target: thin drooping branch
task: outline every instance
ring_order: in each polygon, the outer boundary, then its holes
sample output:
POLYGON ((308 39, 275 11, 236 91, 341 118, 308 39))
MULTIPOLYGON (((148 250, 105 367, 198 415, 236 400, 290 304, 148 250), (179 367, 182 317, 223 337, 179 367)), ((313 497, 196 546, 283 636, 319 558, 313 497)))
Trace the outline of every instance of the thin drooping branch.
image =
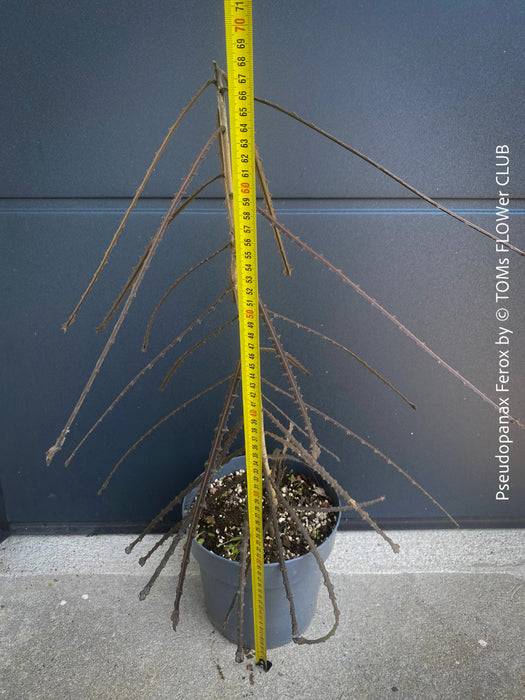
MULTIPOLYGON (((287 415, 283 409, 270 399, 267 395, 263 393, 262 396, 264 400, 268 403, 289 422, 290 429, 296 428, 302 435, 306 436, 306 432, 299 426, 287 415)), ((340 462, 340 458, 334 453, 325 446, 319 443, 319 448, 338 462, 340 462)))
POLYGON ((272 478, 269 474, 270 482, 274 488, 275 495, 281 506, 285 508, 291 518, 307 544, 311 553, 315 558, 322 575, 324 583, 328 591, 329 597, 334 613, 334 623, 331 629, 323 636, 319 638, 311 640, 304 637, 293 637, 293 641, 298 644, 312 644, 321 643, 325 641, 333 635, 338 627, 340 614, 337 604, 335 592, 322 558, 317 548, 308 531, 287 500, 283 497, 272 478))
MULTIPOLYGON (((255 157, 256 173, 266 207, 269 214, 275 218, 277 217, 267 180, 263 170, 262 161, 257 148, 255 148, 255 157)), ((276 226, 272 226, 277 247, 283 263, 283 274, 287 276, 291 276, 292 270, 287 258, 286 253, 280 232, 276 226)))
POLYGON ((95 328, 96 333, 100 333, 105 330, 107 325, 121 305, 140 272, 149 253, 151 248, 151 240, 150 240, 141 256, 137 265, 133 268, 129 277, 101 323, 95 328))
POLYGON ((62 327, 65 333, 75 319, 77 314, 98 278, 103 268, 106 264, 112 251, 116 244, 124 227, 144 188, 147 183, 168 143, 179 125, 187 113, 207 88, 215 82, 213 78, 205 83, 185 107, 175 122, 170 128, 165 138, 147 171, 141 184, 137 190, 118 228, 113 236, 112 240, 88 286, 74 310, 67 321, 62 327))
MULTIPOLYGON (((161 510, 136 539, 125 548, 126 553, 129 555, 134 548, 154 527, 158 523, 163 520, 165 516, 200 484, 202 483, 203 475, 201 474, 184 489, 161 510)), ((216 463, 218 469, 224 462, 224 455, 227 451, 241 429, 243 420, 241 416, 237 423, 229 432, 222 444, 222 450, 216 463)), ((164 535, 148 553, 146 556, 138 560, 141 567, 151 555, 168 537, 180 528, 184 531, 187 525, 186 519, 189 515, 189 511, 185 516, 183 513, 183 520, 175 524, 166 535, 164 535)))
POLYGON ((163 296, 156 307, 149 320, 143 341, 142 350, 146 351, 148 347, 150 332, 156 316, 165 302, 178 286, 183 281, 190 275, 202 266, 230 247, 230 243, 227 244, 218 249, 195 265, 191 268, 174 282, 163 296))
MULTIPOLYGON (((288 450, 290 446, 288 438, 292 434, 295 424, 294 422, 290 420, 288 429, 285 435, 285 441, 281 449, 281 453, 275 463, 276 467, 274 471, 275 480, 280 488, 284 475, 286 466, 285 460, 288 450)), ((289 454, 287 458, 289 458, 289 454)))
POLYGON ((239 562, 244 568, 244 576, 240 575, 238 581, 238 585, 227 612, 221 625, 225 628, 228 623, 237 601, 241 592, 241 586, 244 595, 244 588, 246 584, 246 578, 248 571, 248 565, 250 560, 249 537, 249 529, 248 506, 246 502, 245 504, 243 526, 241 534, 242 543, 241 545, 239 562), (246 545, 246 555, 243 560, 243 550, 246 545))
POLYGON ((245 596, 248 570, 250 562, 249 533, 249 528, 248 507, 246 502, 241 538, 241 542, 239 564, 239 576, 236 590, 222 624, 226 627, 238 600, 237 621, 237 647, 235 657, 236 663, 241 663, 244 659, 243 624, 244 618, 245 596))
POLYGON ((70 416, 55 443, 46 453, 46 462, 48 466, 57 452, 61 450, 71 426, 94 382, 110 349, 114 343, 118 333, 136 296, 139 288, 167 228, 172 215, 176 209, 187 188, 197 171, 208 150, 217 137, 220 129, 216 129, 206 142, 182 183, 152 240, 147 257, 131 288, 128 296, 117 321, 80 396, 70 416))
POLYGON ((98 495, 102 493, 109 484, 115 473, 120 466, 125 460, 136 448, 140 444, 156 430, 167 421, 180 411, 184 409, 189 405, 228 380, 233 375, 229 375, 203 390, 189 399, 166 415, 141 436, 125 453, 120 459, 112 470, 99 490, 98 495))
POLYGON ((193 489, 201 483, 202 479, 202 475, 200 475, 184 489, 161 510, 150 522, 137 538, 130 543, 125 549, 126 554, 130 554, 134 548, 157 524, 163 520, 168 513, 172 511, 174 507, 180 503, 193 489))
MULTIPOLYGON (((372 451, 372 452, 380 457, 388 464, 394 468, 407 479, 410 483, 421 491, 433 504, 437 506, 456 527, 460 527, 457 522, 439 502, 435 499, 414 479, 409 474, 372 444, 327 414, 310 404, 307 404, 308 409, 320 416, 326 421, 331 423, 372 451)), ((292 398, 290 393, 271 383, 263 378, 263 382, 270 386, 276 391, 292 398)))
POLYGON ((108 414, 112 411, 115 406, 146 372, 152 369, 158 361, 164 357, 168 351, 178 343, 196 326, 201 323, 205 316, 212 312, 225 297, 229 293, 230 289, 228 288, 201 314, 187 327, 149 362, 123 389, 110 405, 88 431, 77 445, 65 462, 67 468, 81 447, 94 431, 103 421, 108 414))
MULTIPOLYGON (((184 518, 180 528, 174 536, 169 548, 164 555, 161 561, 155 570, 151 578, 139 593, 139 598, 142 602, 148 596, 155 582, 173 554, 178 544, 184 535, 187 525, 194 513, 190 510, 186 517, 184 518)), ((162 538, 163 542, 167 538, 162 538)))
POLYGON ((191 354, 199 347, 234 323, 239 316, 236 314, 221 326, 210 333, 196 343, 179 357, 172 366, 164 378, 159 388, 162 392, 166 387, 173 375, 186 358, 191 354))
POLYGON ((312 412, 315 412, 324 417, 324 419, 345 432, 349 436, 359 441, 362 445, 366 447, 383 459, 388 464, 393 467, 409 481, 414 486, 419 490, 437 507, 441 510, 444 514, 455 526, 459 528, 459 524, 449 512, 420 484, 408 473, 392 460, 385 455, 373 445, 331 417, 324 414, 317 409, 311 407, 312 412))
POLYGON ((235 237, 235 220, 233 206, 233 181, 231 165, 231 154, 228 127, 229 123, 224 95, 225 88, 222 82, 224 73, 214 60, 215 79, 217 103, 217 124, 221 129, 218 141, 221 169, 224 174, 223 182, 224 192, 224 200, 226 208, 228 220, 231 245, 231 260, 229 270, 229 282, 232 287, 232 301, 237 305, 237 279, 236 260, 235 237))
MULTIPOLYGON (((288 443, 291 449, 299 456, 315 471, 339 493, 358 513, 364 521, 368 523, 371 527, 387 541, 395 553, 399 553, 399 545, 394 542, 375 522, 364 509, 360 507, 356 500, 351 497, 341 486, 318 462, 293 435, 289 434, 286 440, 278 435, 268 432, 268 434, 282 444, 288 443)), ((284 436, 286 433, 286 429, 269 410, 263 407, 263 411, 280 431, 284 436)))
MULTIPOLYGON (((399 553, 399 545, 392 540, 378 525, 362 507, 341 487, 337 481, 330 476, 308 452, 298 441, 295 440, 289 448, 298 456, 310 467, 328 481, 339 494, 345 498, 355 511, 357 511, 361 518, 371 526, 390 546, 394 553, 399 553)), ((277 434, 267 431, 267 436, 272 438, 284 446, 286 440, 277 434)), ((276 422, 266 409, 264 409, 274 423, 276 422)))
POLYGON ((300 412, 309 438, 311 452, 314 458, 317 458, 319 454, 319 448, 317 444, 317 439, 314 433, 308 413, 301 395, 296 381, 284 351, 263 303, 259 298, 259 308, 271 341, 281 362, 286 378, 294 396, 295 401, 300 412))
POLYGON ((233 404, 236 388, 240 378, 241 363, 239 359, 236 365, 228 393, 216 428, 213 442, 206 465, 202 483, 192 506, 192 516, 182 558, 174 605, 171 617, 173 629, 176 630, 179 618, 179 610, 183 589, 184 580, 193 541, 197 526, 204 504, 204 498, 209 486, 217 460, 228 418, 233 404))
MULTIPOLYGON (((374 299, 367 294, 364 290, 345 275, 341 270, 337 268, 322 255, 302 241, 294 234, 276 220, 269 216, 261 207, 257 206, 257 210, 265 217, 280 228, 280 230, 292 240, 303 250, 307 252, 333 272, 356 292, 364 298, 376 309, 388 318, 395 326, 412 340, 441 366, 458 379, 462 384, 468 388, 496 410, 499 411, 499 406, 491 399, 468 380, 432 350, 393 315, 389 312, 374 299)), ((525 430, 525 426, 516 418, 509 416, 508 420, 525 430)))
POLYGON ((215 61, 213 61, 217 102, 217 125, 223 128, 218 141, 219 145, 219 158, 224 176, 225 199, 225 203, 232 239, 234 232, 234 222, 233 199, 232 183, 233 181, 231 165, 231 153, 229 137, 229 122, 224 94, 227 88, 224 86, 222 81, 225 77, 225 73, 220 69, 215 61))
POLYGON ((171 219, 169 220, 168 225, 172 223, 174 219, 188 207, 190 203, 196 199, 207 187, 216 181, 225 177, 222 171, 216 175, 209 179, 190 195, 186 198, 183 201, 178 208, 172 215, 171 219))
MULTIPOLYGON (((344 512, 354 510, 353 505, 345 505, 341 506, 322 507, 304 506, 293 506, 297 512, 328 513, 344 512)), ((361 502, 358 504, 362 509, 386 501, 385 495, 365 502, 361 502)), ((302 460, 296 460, 300 462, 302 460)))
MULTIPOLYGON (((183 519, 172 526, 168 532, 164 533, 148 552, 143 556, 139 558, 138 562, 140 566, 144 566, 150 558, 172 535, 178 535, 177 543, 179 542, 183 535, 189 520, 189 512, 183 519)), ((150 589, 149 588, 147 592, 148 594, 150 589)))
POLYGON ((244 426, 244 421, 242 412, 235 425, 231 429, 227 431, 222 442, 217 462, 221 466, 227 463, 229 460, 230 449, 232 445, 244 426))
POLYGON ((273 531, 273 537, 277 549, 279 566, 281 573, 286 596, 288 600, 292 629, 292 636, 298 635, 298 627, 293 596, 288 576, 285 560, 277 513, 278 507, 278 498, 276 492, 278 486, 271 480, 271 472, 268 460, 265 441, 263 441, 262 450, 262 458, 264 478, 263 483, 268 503, 273 531))
MULTIPOLYGON (((227 88, 228 81, 226 73, 214 62, 218 100, 218 123, 226 127, 226 138, 228 124, 224 96, 224 92, 227 88), (224 80, 226 87, 221 83, 224 80)), ((255 159, 256 175, 266 208, 271 215, 276 217, 276 213, 274 208, 271 194, 268 186, 268 182, 265 176, 261 158, 256 146, 255 148, 255 159)), ((283 274, 290 276, 293 269, 289 265, 279 229, 273 226, 274 236, 283 264, 283 274)), ((231 192, 231 185, 230 154, 229 144, 225 141, 224 145, 221 147, 219 156, 222 163, 228 166, 228 171, 225 178, 230 184, 226 189, 231 192)), ((228 210, 230 222, 230 229, 233 233, 233 211, 231 208, 231 199, 227 190, 226 194, 228 210)))
MULTIPOLYGON (((288 352, 285 352, 287 358, 289 362, 306 376, 310 376, 311 374, 299 361, 298 359, 293 356, 288 352)), ((277 355, 277 351, 273 348, 267 347, 260 347, 260 351, 261 353, 265 352, 270 353, 277 355)))
MULTIPOLYGON (((97 333, 103 331, 121 304, 128 292, 137 276, 140 272, 147 259, 152 242, 151 240, 147 245, 137 264, 133 269, 131 274, 103 320, 96 329, 97 333)), ((181 214, 188 205, 209 185, 218 179, 223 177, 222 174, 219 174, 209 180, 201 186, 183 201, 173 213, 166 226, 170 226, 174 219, 181 214)))
POLYGON ((387 386, 392 390, 413 409, 416 410, 416 405, 407 398, 395 387, 378 372, 367 363, 349 349, 331 338, 311 328, 285 316, 269 309, 267 309, 268 313, 275 317, 306 331, 316 336, 340 349, 349 355, 358 362, 387 386))
POLYGON ((224 465, 234 457, 244 455, 245 449, 244 445, 233 452, 229 452, 231 447, 243 427, 243 418, 242 413, 236 424, 227 432, 221 445, 221 449, 219 454, 218 461, 219 465, 224 465))
MULTIPOLYGON (((203 476, 199 475, 191 484, 178 494, 153 520, 138 538, 125 549, 128 554, 132 549, 156 523, 163 519, 167 513, 197 486, 202 483, 203 476)), ((228 432, 223 441, 221 447, 221 451, 212 470, 213 477, 223 463, 224 456, 242 428, 243 421, 243 417, 241 416, 234 427, 228 432)), ((139 563, 142 567, 146 561, 172 534, 180 529, 182 535, 186 529, 189 520, 191 507, 185 515, 183 512, 183 520, 172 527, 155 545, 145 556, 139 559, 139 563)))
POLYGON ((246 512, 243 525, 242 536, 242 544, 240 552, 239 580, 236 595, 238 602, 237 637, 237 646, 235 658, 237 663, 241 663, 244 659, 243 644, 243 623, 245 599, 246 581, 246 577, 250 555, 249 548, 249 520, 246 505, 246 512))
MULTIPOLYGON (((326 512, 326 513, 333 512, 339 512, 355 510, 353 505, 345 505, 325 507, 301 506, 294 505, 294 509, 298 512, 313 512, 317 513, 326 512)), ((386 500, 386 496, 381 496, 368 501, 358 503, 361 508, 365 508, 377 504, 386 500)), ((304 461, 299 457, 288 454, 286 457, 286 462, 295 462, 304 466, 304 461)), ((282 451, 284 456, 286 445, 282 451)), ((279 483, 279 479, 275 479, 276 483, 279 483)), ((338 457, 336 461, 340 461, 338 457)), ((295 424, 294 427, 298 428, 295 424)))
POLYGON ((522 256, 525 256, 525 252, 510 243, 501 243, 501 240, 497 236, 459 215, 437 202, 370 158, 351 146, 308 121, 302 118, 295 113, 285 109, 267 100, 255 97, 255 101, 275 109, 299 122, 335 143, 374 167, 432 206, 477 232, 478 232, 522 256))

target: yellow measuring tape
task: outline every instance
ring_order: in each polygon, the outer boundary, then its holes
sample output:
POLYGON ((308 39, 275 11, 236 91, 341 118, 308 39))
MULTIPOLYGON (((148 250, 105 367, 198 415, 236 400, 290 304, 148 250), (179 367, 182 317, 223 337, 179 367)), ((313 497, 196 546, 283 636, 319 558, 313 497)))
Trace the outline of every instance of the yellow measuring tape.
POLYGON ((263 436, 260 361, 256 223, 256 188, 254 120, 253 56, 251 0, 225 0, 225 17, 231 150, 232 162, 233 198, 241 355, 242 386, 249 518, 254 630, 256 662, 267 670, 269 666, 266 656, 266 639, 262 505, 263 492, 262 473, 262 448, 263 436))

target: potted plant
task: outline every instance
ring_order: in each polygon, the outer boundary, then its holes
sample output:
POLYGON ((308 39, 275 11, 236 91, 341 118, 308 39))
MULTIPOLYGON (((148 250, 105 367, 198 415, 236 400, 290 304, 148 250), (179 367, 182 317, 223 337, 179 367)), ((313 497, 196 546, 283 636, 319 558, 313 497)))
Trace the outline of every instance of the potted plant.
MULTIPOLYGON (((278 552, 278 564, 290 611, 294 642, 305 642, 294 623, 295 607, 287 576, 288 567, 282 554, 283 538, 276 506, 282 506, 296 525, 322 572, 334 608, 334 623, 331 630, 316 642, 327 638, 336 630, 339 613, 331 584, 312 536, 300 526, 297 508, 281 492, 276 476, 284 459, 305 465, 333 491, 332 505, 312 504, 312 512, 354 510, 397 552, 399 547, 374 521, 366 511, 367 504, 360 504, 322 467, 322 451, 329 449, 320 445, 312 425, 311 414, 317 414, 371 450, 406 477, 457 525, 453 517, 419 484, 398 465, 368 441, 340 423, 328 413, 304 401, 296 375, 309 371, 287 350, 276 329, 276 320, 301 328, 345 352, 398 395, 399 400, 415 407, 401 392, 353 352, 317 330, 269 309, 261 299, 259 313, 268 338, 267 354, 280 364, 285 380, 280 386, 263 374, 263 385, 268 393, 264 401, 265 436, 272 459, 264 457, 266 498, 269 511, 269 537, 278 552), (333 501, 336 494, 343 505, 333 501)), ((214 73, 190 101, 169 131, 149 168, 88 287, 64 327, 69 328, 108 260, 144 188, 176 129, 205 91, 214 88, 217 100, 217 126, 197 155, 156 231, 100 328, 105 326, 118 314, 105 346, 72 412, 56 442, 47 452, 48 464, 63 446, 67 435, 119 332, 169 225, 215 180, 222 179, 228 224, 224 245, 185 273, 165 292, 147 325, 143 348, 147 348, 150 330, 161 307, 179 283, 219 254, 229 251, 231 258, 228 280, 224 291, 169 344, 158 353, 124 388, 69 456, 67 465, 84 442, 126 393, 184 337, 192 332, 204 318, 229 299, 236 303, 235 250, 231 204, 232 190, 226 102, 227 77, 215 63, 214 73), (207 153, 215 144, 218 148, 221 172, 188 194, 190 185, 207 153)), ((188 502, 181 522, 164 534, 140 563, 144 563, 161 545, 170 542, 153 576, 139 596, 145 598, 179 543, 186 537, 172 617, 173 627, 177 626, 185 574, 195 538, 203 540, 202 534, 210 523, 203 511, 215 475, 236 453, 243 422, 236 418, 239 407, 236 401, 239 381, 239 362, 236 358, 231 374, 201 391, 169 414, 135 442, 113 469, 100 491, 104 490, 122 461, 160 425, 194 401, 204 398, 208 392, 220 386, 226 389, 224 404, 219 416, 204 472, 168 503, 134 542, 127 549, 128 553, 197 487, 196 497, 188 502)), ((275 209, 263 168, 262 159, 257 157, 258 182, 264 207, 259 207, 260 216, 271 225, 285 275, 291 275, 284 239, 288 239, 335 275, 467 387, 497 410, 497 405, 440 357, 332 262, 308 245, 281 223, 275 209)), ((265 100, 257 100, 298 121, 381 171, 414 194, 478 233, 497 241, 493 234, 447 209, 355 149, 299 116, 265 100)), ((163 389, 189 354, 236 321, 236 313, 228 322, 197 342, 171 366, 163 383, 163 389)), ((239 585, 235 597, 244 597, 247 531, 244 527, 242 540, 235 534, 237 550, 244 553, 238 566, 239 585)), ((243 637, 242 604, 237 606, 239 614, 237 660, 242 659, 243 637)), ((523 252, 508 242, 507 250, 523 256, 523 252)), ((523 427, 515 417, 508 420, 523 427)))
MULTIPOLYGON (((267 495, 263 517, 266 527, 264 535, 265 561, 264 571, 267 647, 272 648, 281 646, 293 640, 297 643, 311 643, 319 640, 307 640, 302 636, 313 617, 322 574, 335 602, 335 596, 323 563, 331 552, 341 514, 332 509, 339 501, 336 491, 301 464, 289 470, 282 451, 278 449, 268 461, 267 495), (288 512, 287 503, 293 508, 288 512)), ((254 648, 254 638, 251 580, 247 564, 249 556, 246 533, 249 528, 246 498, 245 456, 233 457, 222 469, 210 486, 192 551, 199 565, 208 615, 214 624, 230 641, 237 642, 237 657, 242 660, 242 647, 254 648)), ((183 517, 188 513, 197 492, 197 488, 183 500, 183 517)))

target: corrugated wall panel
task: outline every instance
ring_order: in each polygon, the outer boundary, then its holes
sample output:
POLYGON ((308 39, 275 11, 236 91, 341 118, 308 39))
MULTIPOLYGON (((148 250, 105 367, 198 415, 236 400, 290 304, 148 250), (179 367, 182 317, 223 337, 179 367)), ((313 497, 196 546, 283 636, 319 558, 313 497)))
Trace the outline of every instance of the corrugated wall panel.
MULTIPOLYGON (((210 74, 213 57, 224 63, 221 3, 113 3, 109 5, 53 2, 42 6, 21 2, 6 9, 2 30, 3 67, 2 160, 0 219, 4 313, 2 380, 6 416, 2 426, 2 482, 7 518, 12 524, 145 521, 204 464, 224 390, 220 387, 173 419, 132 454, 101 498, 95 494, 114 463, 141 433, 180 403, 232 371, 237 345, 234 327, 204 345, 182 365, 179 378, 162 394, 156 391, 170 358, 146 375, 85 446, 67 471, 62 459, 130 378, 225 289, 228 253, 221 254, 182 285, 160 314, 147 355, 140 353, 141 336, 154 305, 172 281, 227 240, 226 217, 216 186, 171 228, 129 318, 60 455, 48 470, 43 459, 75 402, 107 337, 93 332, 146 245, 187 168, 214 125, 214 97, 211 88, 169 148, 85 310, 65 337, 60 327, 86 285, 144 171, 175 116, 210 74)), ((510 145, 511 240, 524 248, 524 160, 522 132, 524 11, 522 3, 344 3, 257 2, 255 9, 257 93, 306 116, 465 216, 493 231, 497 220, 496 146, 510 145)), ((329 259, 479 388, 498 400, 498 327, 495 296, 498 255, 492 242, 421 204, 379 172, 268 107, 258 105, 256 129, 263 160, 283 224, 329 259)), ((416 412, 340 350, 281 322, 289 349, 313 374, 302 381, 305 398, 373 443, 416 478, 456 517, 490 525, 523 519, 525 440, 524 431, 512 430, 511 500, 496 501, 498 481, 498 416, 319 263, 287 242, 294 273, 291 281, 282 276, 269 228, 261 221, 261 291, 268 306, 338 340, 373 365, 417 405, 416 412)), ((358 499, 388 498, 371 512, 380 519, 431 523, 441 512, 371 452, 320 420, 319 438, 342 459, 327 458, 327 466, 358 499)), ((525 419, 525 265, 514 255, 510 261, 511 401, 513 414, 525 419)), ((180 353, 229 318, 234 310, 228 299, 178 348, 180 353)), ((214 151, 199 174, 199 184, 218 171, 214 151)), ((276 377, 280 372, 265 355, 265 367, 276 377)))

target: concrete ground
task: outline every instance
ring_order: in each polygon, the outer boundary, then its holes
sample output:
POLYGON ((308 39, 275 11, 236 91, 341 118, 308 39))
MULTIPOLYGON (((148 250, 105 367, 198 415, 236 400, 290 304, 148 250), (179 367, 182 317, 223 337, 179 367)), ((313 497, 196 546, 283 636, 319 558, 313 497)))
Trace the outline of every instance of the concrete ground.
MULTIPOLYGON (((402 550, 397 556, 372 532, 338 532, 335 548, 328 562, 341 610, 341 623, 335 636, 320 646, 288 645, 267 653, 274 666, 268 673, 251 666, 253 658, 238 664, 234 661, 235 647, 214 630, 205 615, 198 569, 194 563, 189 568, 178 631, 174 634, 170 621, 176 583, 177 561, 171 561, 146 601, 140 602, 137 595, 155 566, 138 567, 137 560, 149 547, 146 543, 137 556, 123 554, 130 536, 12 536, 0 545, 0 698, 11 700, 164 700, 212 698, 333 699, 516 700, 525 698, 524 638, 525 606, 525 533, 519 530, 468 531, 404 531, 392 533, 402 550)), ((323 586, 311 632, 327 629, 330 606, 323 586)))

